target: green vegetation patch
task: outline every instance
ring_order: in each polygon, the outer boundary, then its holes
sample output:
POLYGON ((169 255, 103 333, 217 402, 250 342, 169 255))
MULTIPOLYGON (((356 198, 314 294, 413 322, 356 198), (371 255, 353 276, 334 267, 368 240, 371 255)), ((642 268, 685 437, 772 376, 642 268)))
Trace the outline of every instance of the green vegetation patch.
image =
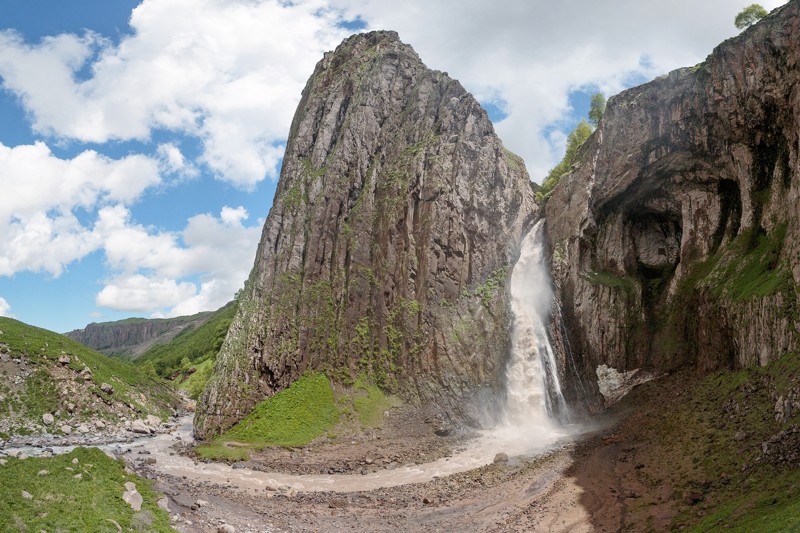
POLYGON ((199 364, 191 367, 196 370, 178 384, 178 388, 187 392, 190 398, 197 400, 204 389, 214 370, 215 358, 209 358, 199 364))
POLYGON ((237 302, 233 301, 215 312, 208 320, 198 327, 185 330, 178 335, 169 343, 155 345, 135 360, 134 364, 150 368, 159 376, 167 378, 176 373, 185 374, 188 369, 216 356, 221 347, 238 307, 237 302))
POLYGON ((770 235, 760 231, 750 230, 737 237, 727 248, 722 257, 714 261, 713 269, 710 279, 712 292, 717 298, 721 296, 741 301, 752 298, 772 295, 784 286, 789 277, 787 270, 780 264, 780 256, 786 232, 786 224, 775 229, 770 235))
POLYGON ((257 449, 269 446, 302 446, 322 435, 339 421, 340 413, 335 404, 333 390, 327 377, 320 373, 307 373, 285 389, 258 404, 246 418, 208 445, 197 446, 197 453, 202 457, 215 457, 214 452, 219 450, 227 442, 243 443, 248 447, 257 449))
POLYGON ((258 404, 246 418, 222 435, 210 442, 196 447, 195 451, 200 458, 227 461, 247 461, 251 452, 271 446, 297 447, 307 445, 320 436, 383 426, 384 412, 403 403, 399 398, 387 394, 364 374, 358 376, 351 387, 335 393, 328 376, 321 373, 311 372, 304 375, 286 389, 258 404))
MULTIPOLYGON (((788 353, 767 366, 713 374, 700 379, 684 374, 670 378, 687 386, 680 396, 668 389, 651 402, 653 412, 641 418, 637 448, 649 450, 645 457, 637 456, 643 463, 638 475, 643 483, 655 492, 662 486, 671 487, 670 501, 676 502, 677 513, 673 518, 671 529, 701 532, 722 530, 743 531, 800 531, 800 465, 784 457, 794 449, 792 428, 800 424, 800 412, 787 412, 785 418, 776 417, 776 399, 793 397, 800 385, 800 355, 788 353), (701 495, 699 501, 691 503, 684 500, 688 491, 701 495), (772 451, 765 455, 763 443, 772 451), (782 441, 773 438, 782 434, 782 441)), ((642 510, 646 511, 649 495, 641 499, 642 510)))
POLYGON ((617 289, 622 289, 626 291, 630 291, 634 289, 634 284, 631 279, 606 271, 601 271, 597 272, 586 272, 582 275, 588 282, 594 285, 601 285, 617 289))
POLYGON ((384 412, 401 404, 397 397, 391 395, 387 395, 376 385, 365 380, 364 376, 359 376, 354 385, 353 407, 358 418, 359 423, 362 428, 375 428, 383 426, 384 412))
POLYGON ((0 530, 9 532, 52 531, 118 532, 115 522, 125 531, 142 531, 171 532, 168 514, 156 505, 159 495, 153 491, 151 481, 126 473, 123 464, 110 458, 97 448, 79 448, 70 453, 50 458, 29 458, 22 460, 9 457, 5 465, 0 465, 0 530), (135 512, 122 499, 126 482, 133 482, 144 501, 141 512, 135 512), (23 491, 31 495, 30 500, 23 495, 23 491), (71 462, 77 458, 77 465, 71 462))

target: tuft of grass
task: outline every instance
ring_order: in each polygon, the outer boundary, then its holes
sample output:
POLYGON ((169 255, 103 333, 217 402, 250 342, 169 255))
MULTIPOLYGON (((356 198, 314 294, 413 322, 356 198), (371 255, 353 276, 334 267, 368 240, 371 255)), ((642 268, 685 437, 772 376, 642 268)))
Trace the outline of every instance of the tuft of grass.
POLYGON ((376 428, 382 426, 385 411, 397 406, 401 403, 399 399, 391 395, 387 396, 377 385, 368 382, 361 376, 355 381, 354 388, 353 406, 359 422, 362 428, 376 428))
POLYGON ((634 286, 633 282, 629 279, 615 274, 611 272, 603 271, 599 271, 595 272, 586 272, 582 275, 588 282, 594 285, 601 285, 613 288, 622 289, 626 291, 633 290, 634 286))
POLYGON ((213 373, 215 361, 215 358, 209 358, 194 367, 196 371, 190 375, 178 385, 179 389, 186 391, 191 398, 197 400, 205 387, 206 384, 213 373))
POLYGON ((97 448, 77 448, 71 453, 50 458, 29 458, 22 460, 9 457, 5 465, 0 465, 0 530, 9 532, 24 531, 75 531, 116 532, 117 528, 110 520, 117 522, 126 531, 135 531, 145 523, 147 531, 171 532, 168 514, 157 506, 158 495, 152 490, 152 481, 126 474, 123 464, 110 458, 97 448), (141 512, 136 513, 121 498, 125 482, 134 482, 144 501, 141 512), (30 500, 22 496, 23 490, 33 496, 30 500), (38 475, 43 470, 47 471, 47 475, 38 475), (77 464, 72 463, 72 459, 79 459, 77 464), (81 474, 81 478, 75 479, 75 474, 81 474))

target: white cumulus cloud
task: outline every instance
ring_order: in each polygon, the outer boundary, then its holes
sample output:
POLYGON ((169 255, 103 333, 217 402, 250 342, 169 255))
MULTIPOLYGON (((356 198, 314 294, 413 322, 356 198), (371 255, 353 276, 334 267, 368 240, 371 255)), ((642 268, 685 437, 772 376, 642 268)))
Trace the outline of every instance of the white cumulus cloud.
MULTIPOLYGON (((31 45, 13 31, 0 32, 0 73, 5 87, 19 96, 33 118, 33 127, 39 133, 88 142, 104 142, 116 139, 147 139, 155 127, 193 136, 203 141, 202 161, 222 179, 248 188, 276 171, 291 119, 305 82, 323 52, 334 47, 348 33, 335 25, 339 16, 321 0, 275 1, 186 0, 144 0, 131 14, 130 23, 133 33, 114 46, 92 32, 81 35, 59 35, 31 45), (88 79, 77 79, 76 72, 88 65, 92 70, 88 79)), ((167 150, 168 162, 177 163, 173 150, 167 150)))
POLYGON ((2 297, 0 297, 0 316, 9 317, 13 317, 13 315, 10 311, 11 307, 9 303, 2 297))
POLYGON ((117 160, 110 159, 91 150, 85 151, 70 159, 57 158, 43 142, 34 144, 8 147, 0 143, 0 182, 2 186, 4 201, 0 202, 0 275, 10 275, 23 271, 45 272, 58 277, 68 264, 98 249, 102 243, 90 228, 80 222, 75 213, 90 213, 99 205, 112 202, 134 202, 147 188, 161 183, 157 161, 142 155, 133 155, 117 160))
POLYGON ((101 210, 95 230, 102 242, 109 268, 118 274, 108 280, 96 298, 96 305, 117 310, 150 312, 155 316, 178 316, 217 308, 228 302, 241 286, 252 268, 261 228, 260 220, 250 227, 243 224, 249 215, 243 207, 233 208, 223 206, 219 218, 208 214, 197 215, 189 219, 184 231, 152 233, 147 227, 131 222, 129 211, 123 206, 110 206, 101 210))

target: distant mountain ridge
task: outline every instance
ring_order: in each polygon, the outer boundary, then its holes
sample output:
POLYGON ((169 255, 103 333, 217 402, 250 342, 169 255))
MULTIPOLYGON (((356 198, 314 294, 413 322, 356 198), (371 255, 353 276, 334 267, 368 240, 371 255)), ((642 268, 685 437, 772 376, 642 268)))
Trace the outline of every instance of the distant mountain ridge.
POLYGON ((163 319, 131 318, 113 322, 91 323, 84 328, 65 333, 66 336, 108 356, 135 359, 157 344, 166 344, 188 328, 197 328, 206 322, 214 312, 202 312, 194 315, 163 319))

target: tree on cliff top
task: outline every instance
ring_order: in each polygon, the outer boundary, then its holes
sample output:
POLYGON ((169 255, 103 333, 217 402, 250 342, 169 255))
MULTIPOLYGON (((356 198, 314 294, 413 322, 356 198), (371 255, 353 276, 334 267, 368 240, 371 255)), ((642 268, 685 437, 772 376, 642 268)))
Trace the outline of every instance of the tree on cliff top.
POLYGON ((735 24, 738 29, 742 30, 754 24, 764 17, 768 15, 768 13, 765 8, 758 4, 753 4, 743 9, 735 18, 735 24))
POLYGON ((575 160, 579 148, 589 137, 597 126, 606 109, 606 99, 601 93, 597 93, 591 96, 590 109, 588 114, 589 122, 584 119, 581 120, 572 132, 568 135, 565 154, 561 161, 550 171, 543 181, 540 189, 536 194, 541 199, 548 197, 558 183, 561 177, 569 171, 575 160))

